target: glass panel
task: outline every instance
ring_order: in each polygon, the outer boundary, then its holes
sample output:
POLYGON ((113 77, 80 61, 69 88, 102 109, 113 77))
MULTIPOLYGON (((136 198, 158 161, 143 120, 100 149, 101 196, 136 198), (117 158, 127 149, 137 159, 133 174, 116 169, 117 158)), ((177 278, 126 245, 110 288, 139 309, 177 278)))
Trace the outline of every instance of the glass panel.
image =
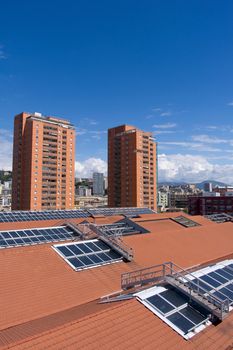
POLYGON ((180 309, 180 313, 185 316, 190 320, 197 325, 205 320, 205 317, 201 314, 192 308, 193 307, 188 306, 181 310, 180 309))
POLYGON ((83 251, 79 249, 77 245, 69 245, 69 249, 76 255, 83 255, 83 251))
POLYGON ((228 289, 232 291, 233 291, 233 284, 229 284, 225 287, 228 289))
POLYGON ((225 267, 226 268, 222 269, 232 276, 232 280, 233 278, 233 270, 231 268, 225 267))
POLYGON ((96 252, 102 250, 95 244, 93 243, 95 242, 89 242, 85 244, 93 251, 96 252))
POLYGON ((18 232, 13 231, 11 232, 10 233, 11 237, 13 238, 17 238, 20 236, 16 233, 18 232))
POLYGON ((220 269, 215 272, 219 274, 228 280, 232 280, 233 279, 233 275, 231 275, 228 273, 223 269, 220 269))
POLYGON ((66 247, 65 246, 61 246, 56 248, 57 249, 66 257, 71 256, 73 255, 71 251, 66 247))
POLYGON ((90 255, 87 256, 96 264, 102 263, 103 262, 98 255, 94 254, 90 255))
POLYGON ((95 263, 91 262, 93 261, 91 260, 86 256, 80 256, 79 259, 85 266, 93 265, 95 263))
POLYGON ((146 299, 148 302, 154 306, 160 311, 164 314, 165 314, 175 309, 174 308, 174 307, 161 298, 159 295, 154 295, 146 299))
POLYGON ((101 241, 97 241, 93 242, 93 243, 98 246, 101 250, 108 250, 111 248, 103 242, 101 241))
POLYGON ((83 263, 77 258, 68 258, 70 259, 66 259, 76 268, 84 267, 83 263))
POLYGON ((184 316, 177 312, 167 317, 167 319, 180 329, 182 331, 185 333, 188 333, 190 329, 194 327, 193 323, 185 318, 184 316))
POLYGON ((172 290, 167 290, 159 294, 163 297, 168 301, 177 307, 179 307, 187 303, 187 299, 176 292, 172 290))
POLYGON ((218 275, 217 273, 213 272, 212 272, 208 274, 209 276, 215 279, 221 283, 222 284, 226 283, 227 281, 227 279, 223 278, 224 277, 218 275))
POLYGON ((206 276, 201 276, 200 279, 208 283, 214 287, 214 288, 220 286, 221 284, 220 282, 216 281, 210 277, 208 276, 210 275, 204 275, 206 276))
POLYGON ((221 288, 219 291, 223 293, 228 298, 232 301, 233 301, 233 292, 228 289, 224 287, 225 288, 221 288))
POLYGON ((109 257, 110 255, 111 260, 112 258, 113 260, 122 258, 122 256, 116 252, 112 250, 111 250, 107 253, 106 253, 109 257))
POLYGON ((227 299, 229 298, 227 296, 222 294, 221 292, 217 291, 213 293, 214 296, 223 301, 227 299))
POLYGON ((85 244, 83 243, 84 244, 79 244, 78 247, 85 253, 91 253, 92 252, 90 248, 85 244))
POLYGON ((112 259, 104 253, 99 253, 98 255, 103 261, 107 262, 108 261, 112 259))
POLYGON ((7 241, 8 245, 15 245, 16 244, 14 240, 12 239, 8 239, 7 241))
POLYGON ((10 234, 7 232, 2 232, 1 234, 3 238, 11 238, 10 234))

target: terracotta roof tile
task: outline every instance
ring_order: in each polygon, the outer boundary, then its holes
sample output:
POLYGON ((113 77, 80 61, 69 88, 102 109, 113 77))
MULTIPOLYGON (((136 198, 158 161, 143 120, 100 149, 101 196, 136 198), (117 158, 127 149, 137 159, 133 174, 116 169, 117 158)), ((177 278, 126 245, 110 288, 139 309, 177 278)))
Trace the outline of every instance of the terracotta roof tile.
MULTIPOLYGON (((79 272, 73 271, 57 253, 51 248, 50 244, 6 249, 0 250, 1 277, 0 302, 1 315, 0 322, 0 345, 13 346, 18 349, 77 349, 77 343, 80 349, 115 349, 180 349, 223 349, 233 344, 233 314, 217 326, 211 326, 190 340, 186 341, 136 300, 114 303, 109 306, 100 306, 100 310, 92 306, 92 313, 88 308, 81 312, 79 307, 83 307, 104 295, 120 290, 120 277, 122 273, 144 267, 159 264, 170 260, 183 267, 198 265, 233 254, 233 228, 232 223, 216 224, 204 218, 192 218, 203 225, 187 229, 169 219, 181 213, 167 213, 166 215, 149 214, 135 220, 142 226, 149 229, 151 233, 124 237, 123 239, 134 251, 134 261, 129 263, 122 262, 79 272), (79 308, 79 316, 75 316, 74 308, 79 308)), ((48 222, 14 223, 14 229, 26 227, 43 227, 57 225, 57 220, 48 222)), ((111 217, 106 220, 102 218, 96 219, 96 223, 113 222, 123 217, 111 217)))

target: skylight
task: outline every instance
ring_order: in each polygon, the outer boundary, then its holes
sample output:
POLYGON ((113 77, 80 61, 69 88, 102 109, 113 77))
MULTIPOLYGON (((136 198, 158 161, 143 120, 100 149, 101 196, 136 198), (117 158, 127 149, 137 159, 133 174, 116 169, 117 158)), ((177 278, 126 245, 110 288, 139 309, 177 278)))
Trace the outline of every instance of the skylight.
POLYGON ((94 239, 96 240, 90 240, 83 242, 78 242, 65 244, 55 245, 53 247, 58 254, 76 271, 108 264, 111 263, 122 261, 122 257, 119 253, 115 251, 106 244, 100 240, 94 239))
POLYGON ((186 339, 190 338, 202 330, 213 321, 216 317, 222 320, 233 308, 233 260, 226 260, 195 271, 191 273, 171 273, 165 277, 164 283, 153 287, 135 294, 138 300, 151 311, 186 339))

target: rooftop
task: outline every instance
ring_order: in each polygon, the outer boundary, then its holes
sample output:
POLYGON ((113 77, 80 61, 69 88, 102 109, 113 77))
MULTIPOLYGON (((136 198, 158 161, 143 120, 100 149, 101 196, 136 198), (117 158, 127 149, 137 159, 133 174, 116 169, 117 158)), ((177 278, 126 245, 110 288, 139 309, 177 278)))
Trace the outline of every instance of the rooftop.
POLYGON ((184 268, 201 268, 206 265, 233 258, 233 229, 232 222, 217 223, 206 218, 197 216, 191 216, 191 226, 186 226, 190 219, 185 213, 145 214, 138 213, 136 217, 127 218, 119 212, 115 215, 91 215, 84 217, 61 218, 54 217, 42 220, 0 222, 0 231, 18 230, 69 226, 77 229, 79 233, 82 228, 84 236, 75 236, 72 243, 68 240, 38 244, 22 245, 0 249, 1 279, 1 289, 0 348, 31 349, 77 349, 77 343, 79 348, 96 349, 97 345, 103 349, 123 349, 127 348, 138 349, 233 349, 233 316, 232 311, 221 323, 211 324, 188 340, 185 339, 135 298, 113 302, 99 303, 104 296, 120 293, 121 289, 121 275, 127 273, 171 261, 184 268), (70 266, 54 247, 75 245, 80 248, 89 236, 97 240, 110 235, 113 246, 118 242, 132 249, 133 255, 132 260, 118 259, 116 263, 103 264, 77 271, 70 266), (127 223, 127 230, 120 227, 125 219, 127 223))

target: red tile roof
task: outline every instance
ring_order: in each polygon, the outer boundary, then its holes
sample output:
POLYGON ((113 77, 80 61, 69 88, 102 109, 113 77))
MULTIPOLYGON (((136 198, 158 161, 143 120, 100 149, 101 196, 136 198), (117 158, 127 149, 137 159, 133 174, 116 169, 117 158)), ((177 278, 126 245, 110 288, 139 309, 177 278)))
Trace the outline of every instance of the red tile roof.
MULTIPOLYGON (((123 237, 124 241, 134 250, 134 261, 129 263, 122 262, 82 271, 76 272, 52 249, 50 244, 36 246, 1 249, 0 254, 1 275, 0 304, 1 315, 0 322, 0 347, 14 345, 18 349, 77 349, 81 348, 94 349, 98 347, 109 349, 134 348, 163 349, 167 348, 214 349, 218 345, 218 349, 233 345, 233 326, 233 316, 231 315, 218 326, 211 326, 190 340, 186 341, 136 300, 97 306, 97 300, 104 295, 120 290, 120 277, 122 273, 140 268, 162 263, 166 261, 172 261, 183 267, 189 267, 225 257, 233 254, 233 223, 216 224, 202 217, 191 217, 192 220, 199 222, 201 226, 186 228, 170 220, 170 216, 177 216, 181 213, 167 213, 166 215, 158 214, 146 215, 134 220, 152 233, 123 237)), ((35 227, 56 225, 55 220, 48 222, 16 223, 14 228, 30 227, 31 223, 35 227)), ((116 221, 123 217, 113 217, 105 219, 107 223, 116 221)), ((104 223, 104 219, 99 217, 95 223, 104 223)))

